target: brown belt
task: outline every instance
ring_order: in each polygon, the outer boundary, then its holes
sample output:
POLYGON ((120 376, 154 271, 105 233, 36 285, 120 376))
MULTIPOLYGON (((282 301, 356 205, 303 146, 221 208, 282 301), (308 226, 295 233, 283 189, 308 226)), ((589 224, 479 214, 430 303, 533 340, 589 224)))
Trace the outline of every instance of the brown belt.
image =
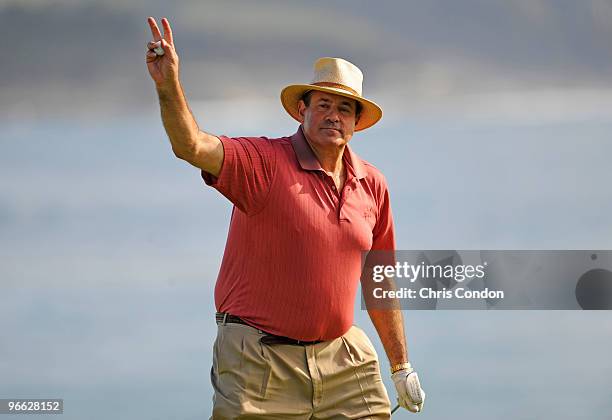
MULTIPOLYGON (((287 337, 270 334, 266 332, 262 331, 263 335, 260 340, 263 343, 269 345, 278 344, 299 345, 301 346, 317 344, 322 342, 322 340, 308 341, 297 340, 287 337)), ((239 317, 232 315, 228 313, 222 313, 216 312, 216 323, 219 324, 230 323, 234 323, 246 325, 251 326, 239 317)))

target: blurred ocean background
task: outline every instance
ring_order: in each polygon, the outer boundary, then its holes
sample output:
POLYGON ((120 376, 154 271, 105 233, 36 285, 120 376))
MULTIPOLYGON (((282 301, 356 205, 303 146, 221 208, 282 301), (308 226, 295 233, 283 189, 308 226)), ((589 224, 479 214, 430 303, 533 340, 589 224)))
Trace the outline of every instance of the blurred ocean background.
MULTIPOLYGON (((231 207, 223 197, 202 183, 198 170, 174 157, 160 121, 156 95, 143 61, 149 36, 146 16, 168 17, 172 25, 186 93, 201 128, 216 134, 282 136, 294 133, 298 125, 284 112, 277 97, 284 85, 309 81, 315 58, 336 55, 355 62, 365 72, 365 95, 381 104, 386 114, 380 124, 353 137, 351 147, 385 173, 390 186, 399 249, 612 249, 612 0, 380 1, 239 1, 1 0, 0 7, 1 56, 0 61, 0 398, 64 398, 64 419, 204 419, 210 415, 212 391, 209 376, 215 330, 212 293, 225 242, 231 207)), ((612 417, 612 313, 591 311, 405 311, 410 357, 428 394, 422 419, 564 419, 604 420, 612 417)), ((389 395, 396 399, 382 347, 358 299, 355 305, 355 323, 365 329, 377 347, 389 395)), ((399 411, 393 418, 411 418, 412 414, 399 411)))

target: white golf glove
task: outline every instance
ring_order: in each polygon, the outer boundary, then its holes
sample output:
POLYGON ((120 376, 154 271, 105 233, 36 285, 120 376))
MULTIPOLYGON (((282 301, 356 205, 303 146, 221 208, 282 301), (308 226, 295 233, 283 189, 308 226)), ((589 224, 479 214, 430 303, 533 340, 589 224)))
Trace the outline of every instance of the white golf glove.
POLYGON ((421 387, 417 373, 411 368, 402 369, 392 374, 392 378, 395 385, 398 396, 398 401, 399 405, 415 413, 422 411, 425 398, 425 393, 421 387))

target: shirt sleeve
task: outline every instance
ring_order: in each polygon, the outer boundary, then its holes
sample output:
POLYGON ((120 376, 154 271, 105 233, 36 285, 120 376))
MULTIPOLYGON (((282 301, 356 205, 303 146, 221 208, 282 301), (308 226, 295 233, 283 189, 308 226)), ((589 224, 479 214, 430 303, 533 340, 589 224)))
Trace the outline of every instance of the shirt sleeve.
POLYGON ((231 138, 224 136, 219 136, 224 149, 224 158, 219 175, 215 177, 202 169, 201 176, 206 184, 216 189, 233 203, 238 209, 247 214, 254 214, 263 208, 270 190, 276 167, 276 155, 273 142, 264 137, 251 137, 231 138))

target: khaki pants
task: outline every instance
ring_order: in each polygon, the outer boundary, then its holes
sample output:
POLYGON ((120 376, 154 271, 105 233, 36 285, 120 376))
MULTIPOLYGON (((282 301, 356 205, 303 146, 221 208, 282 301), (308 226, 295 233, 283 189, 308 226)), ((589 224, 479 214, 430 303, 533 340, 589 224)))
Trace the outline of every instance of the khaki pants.
POLYGON ((390 402, 380 374, 377 354, 366 334, 358 327, 352 326, 346 334, 336 339, 313 345, 301 346, 282 344, 265 345, 259 341, 263 333, 252 327, 240 324, 227 323, 219 325, 214 347, 211 377, 214 390, 212 419, 390 419, 390 402))

